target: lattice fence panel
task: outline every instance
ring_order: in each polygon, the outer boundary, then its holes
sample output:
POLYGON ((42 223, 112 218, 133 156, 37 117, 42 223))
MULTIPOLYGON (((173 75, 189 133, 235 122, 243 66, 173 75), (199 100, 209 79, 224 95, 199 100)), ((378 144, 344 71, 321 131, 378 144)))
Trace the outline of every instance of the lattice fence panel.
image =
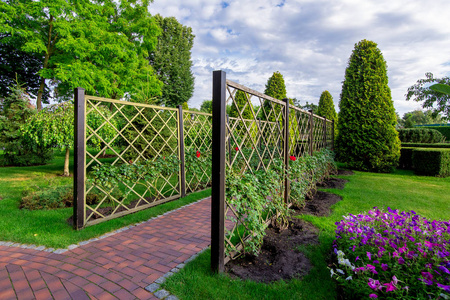
MULTIPOLYGON (((241 176, 248 174, 254 174, 259 170, 266 171, 275 164, 283 165, 284 149, 284 129, 285 111, 284 102, 269 97, 227 80, 227 105, 231 106, 226 123, 226 173, 241 176)), ((230 199, 226 197, 225 209, 226 223, 225 245, 230 259, 242 248, 239 241, 247 239, 251 233, 251 228, 247 228, 244 221, 247 216, 237 216, 235 208, 231 203, 230 199)), ((267 222, 274 216, 269 212, 262 217, 264 222, 267 222)))
POLYGON ((186 189, 188 193, 201 190, 211 186, 211 163, 212 131, 212 114, 201 113, 192 111, 185 111, 183 117, 186 170, 186 189))
POLYGON ((85 189, 85 224, 93 224, 143 209, 179 197, 180 193, 179 175, 179 164, 180 160, 179 145, 178 113, 176 109, 159 107, 122 101, 86 96, 86 118, 94 117, 98 119, 96 128, 86 127, 86 167, 87 179, 85 189), (104 131, 113 132, 105 139, 104 131), (97 148, 89 147, 94 145, 101 145, 97 148), (109 110, 108 114, 104 113, 105 109, 109 110))
POLYGON ((326 130, 325 135, 326 133, 326 146, 328 149, 332 149, 333 145, 334 131, 333 133, 334 129, 333 126, 333 122, 329 120, 327 120, 326 130))
POLYGON ((309 131, 309 127, 310 113, 309 113, 294 106, 290 104, 290 113, 289 128, 290 132, 289 143, 290 155, 298 157, 302 156, 309 151, 309 137, 310 139, 309 131))
POLYGON ((319 117, 315 116, 313 118, 313 129, 312 127, 313 133, 313 152, 321 149, 324 148, 324 139, 323 141, 324 132, 323 119, 319 117))

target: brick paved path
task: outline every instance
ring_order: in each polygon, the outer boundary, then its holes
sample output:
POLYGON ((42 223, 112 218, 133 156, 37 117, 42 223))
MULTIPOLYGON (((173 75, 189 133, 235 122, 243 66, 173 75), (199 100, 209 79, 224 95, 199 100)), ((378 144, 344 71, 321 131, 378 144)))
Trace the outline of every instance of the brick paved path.
POLYGON ((0 300, 15 299, 74 299, 78 300, 89 299, 155 299, 154 295, 144 288, 210 244, 210 197, 201 201, 172 212, 100 240, 92 242, 61 254, 15 247, 0 246, 0 300))

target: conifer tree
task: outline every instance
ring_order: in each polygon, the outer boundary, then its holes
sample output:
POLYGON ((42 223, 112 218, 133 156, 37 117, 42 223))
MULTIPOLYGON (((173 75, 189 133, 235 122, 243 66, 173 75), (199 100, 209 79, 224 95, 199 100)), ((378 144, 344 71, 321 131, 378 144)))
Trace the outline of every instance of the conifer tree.
POLYGON ((400 143, 395 126, 397 122, 390 89, 388 85, 387 64, 375 42, 363 40, 356 45, 349 59, 341 94, 338 128, 338 135, 336 141, 337 160, 348 163, 349 167, 362 170, 381 172, 388 172, 397 166, 400 153, 400 143))
POLYGON ((320 97, 318 109, 318 115, 324 117, 329 120, 332 120, 337 121, 337 112, 336 114, 332 96, 327 90, 323 92, 322 93, 320 97))
MULTIPOLYGON (((265 88, 264 94, 279 100, 283 100, 286 96, 286 88, 283 76, 279 71, 273 73, 273 75, 269 78, 265 88)), ((270 121, 275 121, 280 111, 278 105, 275 105, 275 109, 272 108, 274 104, 269 101, 264 101, 263 108, 263 113, 261 117, 262 119, 270 121)))

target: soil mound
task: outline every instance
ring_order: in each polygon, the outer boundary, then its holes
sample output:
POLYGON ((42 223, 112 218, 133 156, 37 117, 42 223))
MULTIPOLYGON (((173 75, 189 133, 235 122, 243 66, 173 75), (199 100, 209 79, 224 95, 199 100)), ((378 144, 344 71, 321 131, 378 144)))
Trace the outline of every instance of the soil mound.
POLYGON ((348 180, 339 178, 330 178, 330 179, 321 183, 318 183, 316 186, 319 188, 324 188, 329 189, 333 188, 338 189, 343 189, 345 185, 346 182, 348 182, 348 180))
POLYGON ((307 200, 305 207, 301 211, 302 214, 306 214, 318 216, 327 216, 331 214, 331 206, 338 202, 342 199, 340 196, 333 194, 321 191, 317 191, 311 200, 307 200))

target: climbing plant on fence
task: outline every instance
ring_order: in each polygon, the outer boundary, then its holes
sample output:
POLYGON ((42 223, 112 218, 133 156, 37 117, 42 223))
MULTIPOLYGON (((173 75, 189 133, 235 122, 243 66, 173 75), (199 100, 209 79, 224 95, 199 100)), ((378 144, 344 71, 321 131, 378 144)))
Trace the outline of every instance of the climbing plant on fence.
POLYGON ((225 263, 243 253, 258 253, 267 224, 271 222, 282 228, 287 226, 289 207, 292 203, 301 206, 308 191, 333 170, 332 153, 324 149, 333 147, 333 122, 290 105, 287 99, 281 100, 273 98, 226 79, 225 72, 215 71, 213 75, 212 189, 211 264, 213 271, 222 271, 225 263), (226 117, 226 105, 232 105, 233 117, 226 117))
POLYGON ((75 153, 74 191, 75 195, 74 210, 74 228, 80 228, 144 209, 184 196, 188 192, 198 191, 211 185, 211 115, 206 113, 183 111, 181 107, 171 108, 96 97, 84 95, 84 90, 79 88, 75 92, 75 117, 76 123, 75 138, 76 142, 75 153), (107 140, 101 135, 103 128, 113 129, 107 140), (99 201, 91 202, 85 201, 93 194, 99 201), (85 122, 95 115, 95 126, 85 122))

